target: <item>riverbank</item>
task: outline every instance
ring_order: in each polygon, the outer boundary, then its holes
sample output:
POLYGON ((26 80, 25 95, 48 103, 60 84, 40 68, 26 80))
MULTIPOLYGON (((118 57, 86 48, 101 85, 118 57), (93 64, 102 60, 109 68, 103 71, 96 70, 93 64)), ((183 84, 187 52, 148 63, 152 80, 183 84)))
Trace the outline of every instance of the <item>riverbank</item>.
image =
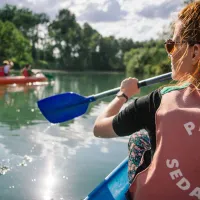
POLYGON ((60 73, 64 74, 62 73, 67 74, 78 74, 82 73, 93 74, 122 74, 124 73, 125 75, 125 72, 113 71, 115 72, 111 71, 73 71, 57 70, 51 70, 47 69, 49 70, 41 69, 33 69, 33 72, 37 73, 36 72, 52 73, 57 73, 62 74, 60 73))

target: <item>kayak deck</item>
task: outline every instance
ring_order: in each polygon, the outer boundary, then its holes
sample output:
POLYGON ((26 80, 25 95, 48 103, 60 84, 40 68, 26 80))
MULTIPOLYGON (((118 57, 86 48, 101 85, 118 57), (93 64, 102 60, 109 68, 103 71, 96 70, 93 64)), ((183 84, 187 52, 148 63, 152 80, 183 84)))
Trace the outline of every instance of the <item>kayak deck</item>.
POLYGON ((109 200, 126 200, 126 199, 125 195, 129 187, 128 174, 128 158, 127 158, 119 164, 105 179, 105 180, 96 187, 84 200, 104 200, 102 199, 109 200))

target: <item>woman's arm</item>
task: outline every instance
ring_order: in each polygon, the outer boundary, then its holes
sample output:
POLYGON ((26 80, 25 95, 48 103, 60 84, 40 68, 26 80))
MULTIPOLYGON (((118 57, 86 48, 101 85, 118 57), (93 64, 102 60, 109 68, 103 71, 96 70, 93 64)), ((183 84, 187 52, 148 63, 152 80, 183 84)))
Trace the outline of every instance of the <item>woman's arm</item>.
POLYGON ((121 98, 115 97, 112 101, 108 106, 104 112, 99 115, 95 122, 94 126, 94 130, 93 131, 95 136, 98 137, 108 138, 117 137, 117 136, 113 129, 112 124, 113 119, 115 116, 120 110, 123 105, 126 101, 126 99, 125 98, 121 98))
MULTIPOLYGON (((115 97, 104 111, 99 116, 96 120, 94 125, 94 129, 93 131, 95 136, 98 137, 108 138, 117 137, 117 135, 113 129, 112 122, 113 122, 113 118, 118 114, 121 108, 126 101, 126 98, 122 96, 123 97, 115 97)), ((128 78, 121 82, 121 84, 120 91, 126 95, 129 98, 134 95, 140 92, 139 88, 138 87, 138 80, 134 78, 128 78)))

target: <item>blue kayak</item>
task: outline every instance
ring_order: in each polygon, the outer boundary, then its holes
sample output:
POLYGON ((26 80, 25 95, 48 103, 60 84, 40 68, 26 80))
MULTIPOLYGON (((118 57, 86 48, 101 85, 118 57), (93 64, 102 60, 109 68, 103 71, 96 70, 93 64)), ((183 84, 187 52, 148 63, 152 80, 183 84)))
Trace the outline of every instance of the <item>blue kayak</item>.
POLYGON ((104 181, 97 186, 84 200, 126 200, 126 199, 125 195, 129 187, 128 174, 128 157, 123 161, 106 177, 104 181))

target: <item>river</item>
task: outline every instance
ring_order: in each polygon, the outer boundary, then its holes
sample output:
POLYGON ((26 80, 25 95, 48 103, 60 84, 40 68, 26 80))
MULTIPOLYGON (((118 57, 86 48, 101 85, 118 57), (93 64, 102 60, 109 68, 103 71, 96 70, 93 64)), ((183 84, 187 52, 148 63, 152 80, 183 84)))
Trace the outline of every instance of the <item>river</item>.
MULTIPOLYGON (((121 73, 105 73, 101 74, 91 73, 55 73, 54 83, 46 85, 33 86, 18 86, 14 85, 7 87, 1 86, 0 89, 0 186, 0 200, 81 200, 113 170, 127 155, 128 151, 127 147, 128 137, 113 139, 103 139, 95 138, 92 133, 94 121, 99 114, 108 104, 112 98, 110 97, 91 104, 86 114, 67 122, 59 124, 50 124, 43 116, 40 112, 37 106, 37 100, 56 94, 72 91, 82 95, 87 96, 120 86, 121 81, 125 78, 125 74, 121 73)), ((155 85, 151 87, 142 88, 140 96, 146 94, 159 86, 155 85)))

